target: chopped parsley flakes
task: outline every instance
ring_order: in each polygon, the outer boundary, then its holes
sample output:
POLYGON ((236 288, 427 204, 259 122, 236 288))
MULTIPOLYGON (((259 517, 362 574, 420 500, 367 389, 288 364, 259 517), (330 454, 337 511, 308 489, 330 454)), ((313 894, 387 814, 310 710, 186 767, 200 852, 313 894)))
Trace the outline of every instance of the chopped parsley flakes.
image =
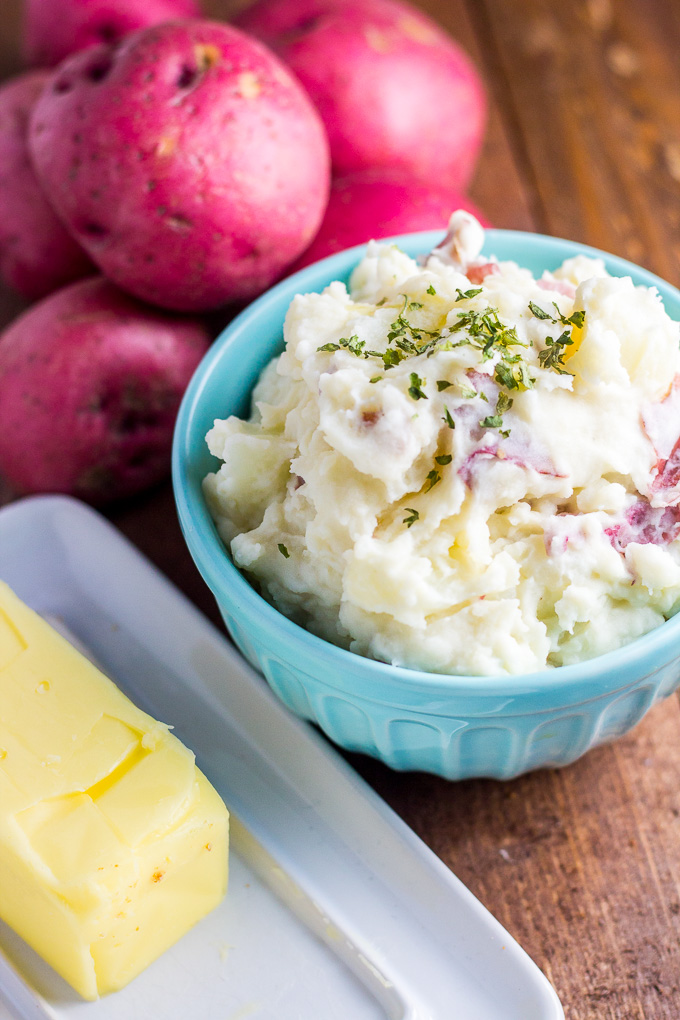
POLYGON ((479 422, 480 426, 487 428, 499 428, 502 426, 503 422, 502 416, 498 415, 491 415, 486 417, 479 422))
POLYGON ((535 304, 534 302, 530 301, 529 304, 529 308, 533 315, 537 318, 543 320, 549 320, 554 321, 548 312, 545 311, 535 304))
MULTIPOLYGON (((495 414, 487 416, 479 422, 480 426, 486 428, 496 428, 501 429, 503 425, 503 414, 513 406, 513 398, 501 390, 498 395, 495 412, 495 414)), ((510 433, 510 428, 500 433, 505 439, 510 433)))
POLYGON ((560 374, 564 374, 571 375, 564 366, 564 355, 566 347, 573 345, 573 341, 570 331, 566 330, 556 339, 549 337, 546 338, 546 348, 538 353, 540 366, 547 369, 552 369, 560 374))
POLYGON ((362 355, 365 345, 365 341, 360 341, 357 335, 354 335, 349 338, 340 338, 337 343, 328 343, 318 348, 317 351, 335 351, 344 348, 349 350, 353 354, 358 357, 362 355))
POLYGON ((432 469, 428 474, 426 478, 426 486, 424 489, 424 493, 428 492, 440 481, 441 477, 440 473, 436 469, 432 469))
POLYGON ((422 388, 424 384, 424 380, 420 378, 416 373, 410 373, 410 379, 409 394, 414 400, 423 399, 428 399, 422 388))
POLYGON ((533 302, 529 302, 529 309, 534 316, 541 320, 547 320, 555 324, 570 327, 564 330, 558 338, 546 337, 546 348, 538 353, 539 363, 543 369, 551 369, 560 374, 571 375, 564 366, 564 357, 566 348, 574 344, 573 333, 574 328, 581 329, 585 323, 586 310, 577 310, 567 317, 563 315, 554 300, 552 304, 556 312, 557 317, 552 315, 533 302))
POLYGON ((558 317, 554 317, 531 301, 529 303, 529 309, 536 318, 543 320, 548 320, 556 324, 560 324, 566 326, 574 326, 578 328, 582 328, 584 323, 586 314, 585 310, 581 310, 575 311, 570 317, 565 317, 561 312, 557 305, 553 300, 552 304, 556 311, 558 317))
POLYGON ((473 399, 478 396, 478 391, 464 382, 460 382, 459 386, 461 394, 465 399, 473 399))
POLYGON ((419 512, 413 508, 405 507, 404 509, 408 511, 408 515, 403 519, 402 523, 407 525, 409 529, 419 518, 419 512))
MULTIPOLYGON (((405 315, 406 310, 417 310, 423 307, 421 302, 409 301, 408 295, 403 295, 402 309, 389 327, 387 350, 382 352, 365 349, 366 342, 353 335, 318 347, 317 351, 332 352, 344 349, 357 357, 381 359, 385 370, 395 367, 408 358, 425 354, 429 357, 437 350, 450 350, 465 345, 476 347, 481 353, 482 362, 495 357, 494 378, 496 382, 507 390, 521 391, 533 387, 535 380, 519 349, 529 346, 520 340, 514 327, 505 326, 499 318, 498 310, 490 306, 480 311, 474 310, 459 311, 454 325, 438 332, 414 325, 405 315)), ((583 309, 565 317, 553 301, 556 317, 531 301, 528 308, 536 318, 567 327, 557 339, 547 337, 545 350, 538 353, 540 366, 565 375, 564 354, 566 347, 573 344, 573 328, 582 328, 586 314, 583 309)), ((413 382, 416 373, 411 373, 412 383, 408 393, 415 399, 425 398, 422 388, 422 381, 413 382)), ((482 287, 463 291, 457 289, 457 301, 473 298, 482 292, 482 287)), ((446 380, 437 380, 437 387, 440 392, 452 385, 446 380)), ((467 388, 463 396, 478 395, 486 400, 485 395, 467 388)), ((427 293, 437 293, 431 284, 427 293)))
POLYGON ((473 298, 481 293, 482 293, 483 288, 478 288, 470 289, 464 292, 457 288, 456 292, 457 296, 457 301, 465 300, 473 298))
POLYGON ((290 554, 287 548, 283 543, 278 543, 278 550, 286 559, 290 557, 290 554))
POLYGON ((399 350, 396 350, 388 348, 381 356, 383 361, 385 370, 386 370, 399 364, 407 356, 399 350))
MULTIPOLYGON (((518 338, 515 329, 504 325, 499 318, 497 309, 488 307, 482 311, 469 310, 457 312, 457 322, 441 331, 429 330, 414 324, 405 316, 406 310, 422 308, 421 302, 409 301, 408 295, 402 295, 403 303, 400 312, 389 326, 386 351, 382 352, 365 349, 365 341, 359 340, 357 335, 320 346, 317 350, 329 352, 345 349, 357 357, 381 359, 385 370, 395 367, 406 359, 424 354, 429 357, 438 350, 451 350, 464 345, 472 345, 481 351, 483 361, 498 356, 495 372, 496 381, 510 389, 523 389, 531 387, 534 381, 520 354, 511 348, 526 347, 518 338)), ((465 300, 482 293, 482 288, 473 288, 466 291, 457 290, 457 300, 465 300)), ((416 399, 424 397, 421 383, 411 385, 420 390, 420 396, 411 395, 416 399)), ((437 382, 440 390, 446 388, 446 379, 437 382)))
MULTIPOLYGON (((406 311, 422 309, 422 303, 401 295, 403 302, 401 309, 390 325, 387 336, 387 349, 383 352, 366 350, 366 343, 355 334, 318 347, 317 351, 332 352, 344 349, 362 359, 375 358, 381 360, 385 372, 407 359, 425 354, 428 358, 438 350, 451 350, 463 346, 472 346, 480 352, 482 362, 494 359, 493 379, 500 387, 495 412, 482 418, 479 423, 482 427, 499 429, 501 436, 508 437, 510 429, 503 429, 503 414, 513 406, 511 392, 527 390, 534 386, 535 379, 521 352, 530 345, 519 339, 515 328, 502 323, 497 308, 489 306, 481 310, 458 311, 453 325, 441 331, 429 330, 414 324, 405 315, 406 311)), ((564 327, 558 338, 546 337, 544 349, 537 354, 540 367, 562 374, 570 374, 564 366, 565 350, 574 343, 573 330, 582 328, 587 314, 581 309, 565 317, 554 301, 555 316, 531 301, 528 309, 534 317, 564 327)), ((425 380, 415 372, 410 372, 408 394, 414 400, 429 399, 424 390, 425 380)), ((487 395, 464 382, 457 382, 460 392, 465 399, 479 398, 488 402, 487 395)), ((468 300, 481 294, 484 288, 456 289, 456 301, 468 300)), ((440 473, 434 468, 427 476, 426 493, 440 480, 440 473)), ((445 406, 443 420, 450 429, 455 429, 455 422, 449 410, 445 406)), ((439 393, 454 385, 445 379, 435 381, 439 393)), ((441 466, 450 463, 452 456, 447 455, 435 459, 441 466)), ((287 559, 289 552, 281 543, 278 549, 287 559)), ((374 384, 382 380, 382 375, 374 375, 369 382, 374 384)), ((437 294, 431 283, 426 290, 429 295, 437 294)))
POLYGON ((497 414, 502 414, 513 406, 513 398, 501 391, 498 396, 496 410, 497 414))

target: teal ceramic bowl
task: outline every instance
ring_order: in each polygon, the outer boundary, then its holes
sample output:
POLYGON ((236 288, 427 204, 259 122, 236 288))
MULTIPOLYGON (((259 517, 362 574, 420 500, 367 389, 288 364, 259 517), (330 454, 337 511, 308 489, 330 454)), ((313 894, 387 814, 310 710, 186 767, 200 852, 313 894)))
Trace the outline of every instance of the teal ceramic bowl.
MULTIPOLYGON (((524 675, 488 677, 428 674, 369 660, 325 642, 288 620, 265 601, 234 566, 213 524, 202 496, 201 479, 219 464, 209 455, 204 438, 215 418, 249 414, 251 391, 264 365, 283 348, 282 325, 290 300, 297 292, 318 291, 334 279, 346 280, 364 250, 360 246, 327 258, 286 279, 247 308, 226 329, 202 361, 187 390, 177 419, 173 455, 173 480, 180 521, 191 554, 214 595, 234 642, 292 711, 315 722, 335 743, 377 757, 395 769, 428 771, 454 780, 470 777, 510 778, 534 768, 567 765, 596 745, 619 736, 635 725, 655 702, 668 695, 680 684, 680 615, 623 648, 582 663, 524 675)), ((537 273, 556 268, 565 258, 582 252, 603 257, 611 274, 631 276, 636 283, 657 287, 672 318, 680 319, 680 292, 646 271, 620 259, 567 241, 519 232, 489 230, 484 252, 513 260, 537 273)), ((412 257, 429 250, 442 239, 440 233, 420 233, 393 239, 412 257)))

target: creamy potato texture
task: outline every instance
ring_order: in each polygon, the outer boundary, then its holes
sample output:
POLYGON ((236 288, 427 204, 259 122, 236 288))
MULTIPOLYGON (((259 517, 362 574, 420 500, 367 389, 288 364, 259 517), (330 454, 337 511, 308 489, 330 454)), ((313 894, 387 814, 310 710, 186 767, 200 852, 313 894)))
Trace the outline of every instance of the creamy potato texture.
POLYGON ((444 243, 417 263, 395 247, 372 243, 346 286, 335 281, 321 293, 295 296, 285 320, 285 352, 265 369, 254 392, 252 420, 217 420, 207 439, 211 452, 225 463, 205 480, 205 498, 235 561, 282 612, 323 638, 379 660, 431 671, 477 674, 515 673, 575 662, 620 646, 660 624, 680 607, 680 327, 669 318, 656 291, 607 274, 601 261, 579 256, 537 279, 524 267, 480 256, 483 231, 467 214, 455 213, 444 243))

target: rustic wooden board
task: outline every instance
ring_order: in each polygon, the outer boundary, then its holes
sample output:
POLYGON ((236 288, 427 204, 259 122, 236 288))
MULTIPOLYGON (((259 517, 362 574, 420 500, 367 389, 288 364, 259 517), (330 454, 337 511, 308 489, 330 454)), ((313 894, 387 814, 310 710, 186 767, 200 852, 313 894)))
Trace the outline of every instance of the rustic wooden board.
POLYGON ((663 0, 582 0, 565 3, 549 0, 469 0, 479 36, 486 38, 488 51, 495 55, 495 70, 502 83, 503 104, 507 121, 513 123, 516 152, 536 199, 536 212, 540 230, 589 243, 637 261, 677 284, 680 280, 679 226, 680 222, 680 68, 675 54, 680 30, 677 5, 663 0))
MULTIPOLYGON (((570 1020, 678 1020, 680 1009, 680 703, 676 697, 655 708, 634 732, 614 745, 598 749, 567 769, 542 771, 508 783, 478 781, 453 784, 425 775, 399 775, 362 756, 350 756, 353 763, 515 936, 553 981, 570 1020)), ((670 0, 422 0, 418 4, 447 26, 475 58, 485 77, 491 100, 487 139, 471 194, 492 222, 501 227, 533 229, 581 240, 640 262, 680 285, 680 5, 670 0)), ((145 496, 109 510, 114 522, 215 620, 216 610, 183 545, 168 483, 145 496)), ((3 0, 0 16, 0 77, 18 70, 19 0, 3 0)), ((220 18, 244 4, 235 0, 206 0, 205 11, 220 18)), ((0 323, 9 321, 23 304, 0 289, 0 323)), ((0 503, 11 496, 0 487, 0 503)))

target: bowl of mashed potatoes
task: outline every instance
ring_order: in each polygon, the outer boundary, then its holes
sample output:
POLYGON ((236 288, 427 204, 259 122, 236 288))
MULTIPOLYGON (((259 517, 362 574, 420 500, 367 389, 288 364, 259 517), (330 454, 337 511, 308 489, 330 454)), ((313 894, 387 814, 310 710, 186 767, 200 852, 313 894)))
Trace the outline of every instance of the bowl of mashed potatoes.
POLYGON ((343 252, 288 278, 249 307, 225 330, 194 375, 178 417, 172 468, 180 521, 191 552, 237 645, 292 711, 317 723, 336 743, 377 757, 397 769, 421 769, 452 778, 476 776, 511 777, 530 769, 572 762, 591 747, 622 734, 680 683, 680 404, 680 292, 637 266, 571 242, 511 231, 484 230, 469 214, 457 212, 443 234, 416 234, 343 252))

